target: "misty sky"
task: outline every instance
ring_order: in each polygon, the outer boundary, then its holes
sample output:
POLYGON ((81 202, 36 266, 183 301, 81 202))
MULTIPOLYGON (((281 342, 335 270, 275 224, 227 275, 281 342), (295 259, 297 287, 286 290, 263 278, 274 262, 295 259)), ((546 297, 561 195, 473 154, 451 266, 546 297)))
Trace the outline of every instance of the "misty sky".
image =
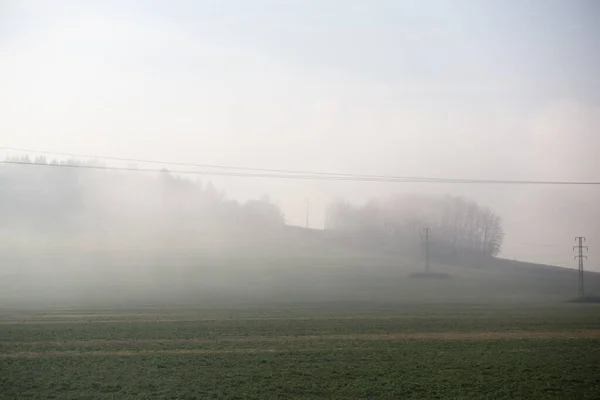
MULTIPOLYGON (((240 166, 390 175, 505 179, 600 180, 600 130, 600 3, 594 0, 480 1, 396 1, 320 0, 152 1, 0 0, 0 145, 52 151, 240 166)), ((585 203, 598 218, 599 188, 455 187, 402 187, 390 184, 214 179, 233 198, 257 197, 267 192, 282 207, 290 223, 303 224, 305 199, 312 201, 314 226, 321 228, 323 209, 330 200, 342 197, 357 201, 401 191, 465 194, 493 207, 505 218, 508 236, 505 256, 571 263, 570 242, 582 229, 557 216, 556 205, 543 206, 550 197, 567 210, 585 203), (565 242, 565 250, 548 250, 565 242), (549 236, 530 237, 541 230, 549 236)))

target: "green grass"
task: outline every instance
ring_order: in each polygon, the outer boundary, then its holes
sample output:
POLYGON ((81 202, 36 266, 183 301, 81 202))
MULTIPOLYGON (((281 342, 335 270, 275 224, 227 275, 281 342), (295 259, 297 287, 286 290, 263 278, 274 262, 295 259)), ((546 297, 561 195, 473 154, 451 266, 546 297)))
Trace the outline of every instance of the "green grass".
MULTIPOLYGON (((313 248, 288 254, 282 248, 277 252, 223 254, 212 257, 192 250, 168 253, 138 251, 93 253, 78 251, 45 256, 23 249, 19 257, 0 259, 0 307, 35 307, 41 304, 84 305, 89 308, 166 304, 207 305, 220 308, 223 304, 236 305, 279 302, 358 303, 453 303, 476 304, 506 302, 566 302, 578 296, 578 275, 576 270, 521 263, 497 259, 468 260, 464 262, 437 259, 432 262, 432 272, 448 274, 452 279, 444 280, 410 279, 411 274, 423 270, 423 261, 418 257, 353 250, 335 246, 329 251, 313 248)), ((600 273, 585 272, 585 284, 587 296, 600 296, 600 273)))
POLYGON ((439 342, 413 341, 363 348, 326 349, 304 352, 291 348, 285 352, 273 354, 229 354, 205 356, 173 355, 124 357, 62 357, 4 361, 2 368, 2 398, 73 399, 139 399, 146 398, 175 399, 234 398, 243 399, 289 398, 308 399, 331 398, 343 399, 402 398, 511 398, 593 399, 600 390, 600 378, 597 364, 600 354, 597 341, 550 341, 439 342))
POLYGON ((329 304, 293 304, 231 309, 156 308, 108 310, 67 309, 46 311, 5 311, 1 313, 0 336, 0 398, 5 399, 332 399, 449 399, 594 399, 600 391, 600 307, 589 304, 522 305, 402 305, 379 303, 333 303, 329 304))

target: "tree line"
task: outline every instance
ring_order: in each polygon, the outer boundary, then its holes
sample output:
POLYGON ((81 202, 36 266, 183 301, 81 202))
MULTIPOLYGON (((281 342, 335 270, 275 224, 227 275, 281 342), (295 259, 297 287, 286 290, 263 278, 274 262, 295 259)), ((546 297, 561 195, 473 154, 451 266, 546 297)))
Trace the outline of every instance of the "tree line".
MULTIPOLYGON (((165 170, 161 173, 131 172, 77 168, 59 168, 0 164, 0 230, 27 230, 39 233, 110 232, 129 229, 158 230, 222 230, 231 227, 246 227, 256 231, 269 227, 286 225, 281 209, 267 197, 241 202, 229 199, 211 184, 180 177, 165 170)), ((337 236, 351 236, 361 243, 379 245, 387 243, 395 247, 417 248, 425 227, 431 228, 431 241, 437 251, 461 250, 494 257, 501 251, 504 235, 501 218, 488 208, 466 199, 452 196, 398 195, 387 199, 373 200, 359 207, 342 200, 331 204, 326 213, 325 227, 337 236)), ((48 161, 42 156, 32 161, 28 156, 8 160, 25 163, 103 166, 96 161, 83 162, 78 160, 48 161)))
POLYGON ((410 246, 421 240, 424 228, 430 228, 432 233, 431 242, 438 251, 459 250, 490 256, 497 256, 501 251, 504 235, 501 218, 488 208, 466 199, 454 196, 398 195, 385 200, 373 200, 361 206, 356 206, 346 201, 335 202, 327 209, 325 225, 327 229, 360 237, 365 242, 388 242, 410 246))
MULTIPOLYGON (((161 228, 224 227, 238 226, 265 227, 286 224, 283 212, 267 197, 241 202, 229 199, 211 183, 204 183, 180 177, 165 170, 161 173, 129 172, 80 168, 64 168, 5 164, 0 166, 0 217, 2 230, 26 230, 51 233, 66 231, 105 229, 118 225, 124 228, 133 225, 147 227, 153 225, 161 228)), ((24 163, 88 166, 103 166, 96 161, 84 162, 77 160, 56 160, 48 161, 43 156, 32 160, 28 157, 19 157, 6 160, 24 163)))

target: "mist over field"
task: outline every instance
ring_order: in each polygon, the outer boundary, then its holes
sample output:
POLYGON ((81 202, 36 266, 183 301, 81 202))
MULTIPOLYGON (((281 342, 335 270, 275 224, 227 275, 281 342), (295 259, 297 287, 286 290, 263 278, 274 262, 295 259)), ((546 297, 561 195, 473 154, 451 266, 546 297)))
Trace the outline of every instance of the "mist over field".
MULTIPOLYGON (((267 196, 242 202, 230 198, 210 182, 165 171, 158 172, 106 170, 100 162, 62 161, 22 158, 11 158, 0 170, 2 234, 2 265, 1 298, 5 307, 42 306, 213 305, 306 302, 379 302, 384 303, 494 301, 537 301, 572 298, 577 276, 572 270, 516 263, 499 259, 505 236, 502 218, 487 206, 464 197, 428 194, 402 194, 373 200, 363 205, 342 201, 332 202, 327 209, 325 229, 308 229, 287 224, 282 210, 267 196), (441 275, 442 280, 422 281, 412 276, 423 271, 441 275), (425 229, 429 229, 428 246, 430 269, 425 264, 425 229)), ((597 291, 600 280, 596 274, 589 274, 588 291, 597 291)))
MULTIPOLYGON (((220 2, 183 0, 167 3, 115 2, 94 3, 65 0, 55 2, 9 1, 0 2, 0 158, 13 164, 0 164, 0 299, 12 302, 81 301, 200 302, 204 299, 378 299, 428 299, 433 292, 443 299, 543 296, 553 294, 563 299, 576 295, 576 273, 531 265, 536 264, 576 268, 572 248, 574 236, 587 236, 589 250, 586 271, 600 271, 600 196, 598 185, 393 182, 312 178, 323 173, 410 177, 593 183, 599 181, 600 105, 598 5, 593 1, 459 2, 333 1, 279 2, 269 0, 220 2), (425 268, 424 228, 430 228, 431 270, 450 275, 449 281, 417 283, 408 276, 425 268), (235 176, 278 171, 284 177, 235 176), (312 179, 292 179, 288 171, 302 171, 312 179)), ((594 291, 595 274, 590 274, 590 290, 594 291)))
POLYGON ((304 399, 598 399, 600 381, 600 0, 51 0, 0 0, 0 400, 31 399, 304 399))

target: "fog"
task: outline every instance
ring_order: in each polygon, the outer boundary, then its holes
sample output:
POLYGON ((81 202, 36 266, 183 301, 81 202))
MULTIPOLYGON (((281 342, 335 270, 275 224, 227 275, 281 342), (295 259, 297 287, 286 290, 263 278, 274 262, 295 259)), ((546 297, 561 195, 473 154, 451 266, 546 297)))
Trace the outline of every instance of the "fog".
MULTIPOLYGON (((48 161, 85 163, 95 159, 84 155, 237 167, 359 174, 495 180, 600 181, 600 167, 596 154, 600 146, 600 88, 599 5, 593 1, 408 1, 238 1, 104 2, 5 0, 0 2, 0 158, 28 156, 33 160, 44 151, 48 161), (69 158, 59 153, 74 153, 82 156, 69 158)), ((86 280, 99 280, 86 252, 103 251, 93 265, 129 266, 133 286, 149 277, 147 270, 134 272, 141 259, 105 261, 125 249, 138 257, 174 259, 177 249, 193 247, 203 257, 247 257, 248 252, 260 253, 262 257, 295 259, 303 255, 303 239, 288 249, 280 243, 294 242, 256 222, 231 228, 218 218, 209 225, 199 206, 195 216, 203 221, 199 240, 184 232, 199 229, 184 212, 178 220, 171 211, 197 207, 188 191, 176 196, 178 200, 163 210, 161 173, 92 171, 78 180, 81 207, 64 203, 69 227, 60 232, 14 219, 3 227, 4 252, 15 252, 34 266, 44 288, 57 267, 89 270, 86 280), (50 253, 60 254, 60 263, 40 262, 50 253)), ((98 159, 100 165, 116 168, 195 169, 203 174, 182 176, 206 190, 208 183, 224 202, 243 209, 246 202, 263 198, 281 211, 287 224, 323 230, 329 205, 341 199, 357 206, 396 195, 460 196, 489 208, 502 218, 505 235, 500 257, 575 268, 571 248, 575 236, 586 235, 590 249, 586 270, 600 271, 600 186, 364 182, 211 176, 205 168, 98 159)), ((21 188, 36 198, 57 187, 42 184, 41 166, 0 165, 0 175, 29 174, 21 188)), ((15 202, 4 206, 3 215, 17 215, 15 202)), ((339 251, 322 244, 323 254, 339 251)), ((3 180, 4 199, 11 196, 3 180)))

